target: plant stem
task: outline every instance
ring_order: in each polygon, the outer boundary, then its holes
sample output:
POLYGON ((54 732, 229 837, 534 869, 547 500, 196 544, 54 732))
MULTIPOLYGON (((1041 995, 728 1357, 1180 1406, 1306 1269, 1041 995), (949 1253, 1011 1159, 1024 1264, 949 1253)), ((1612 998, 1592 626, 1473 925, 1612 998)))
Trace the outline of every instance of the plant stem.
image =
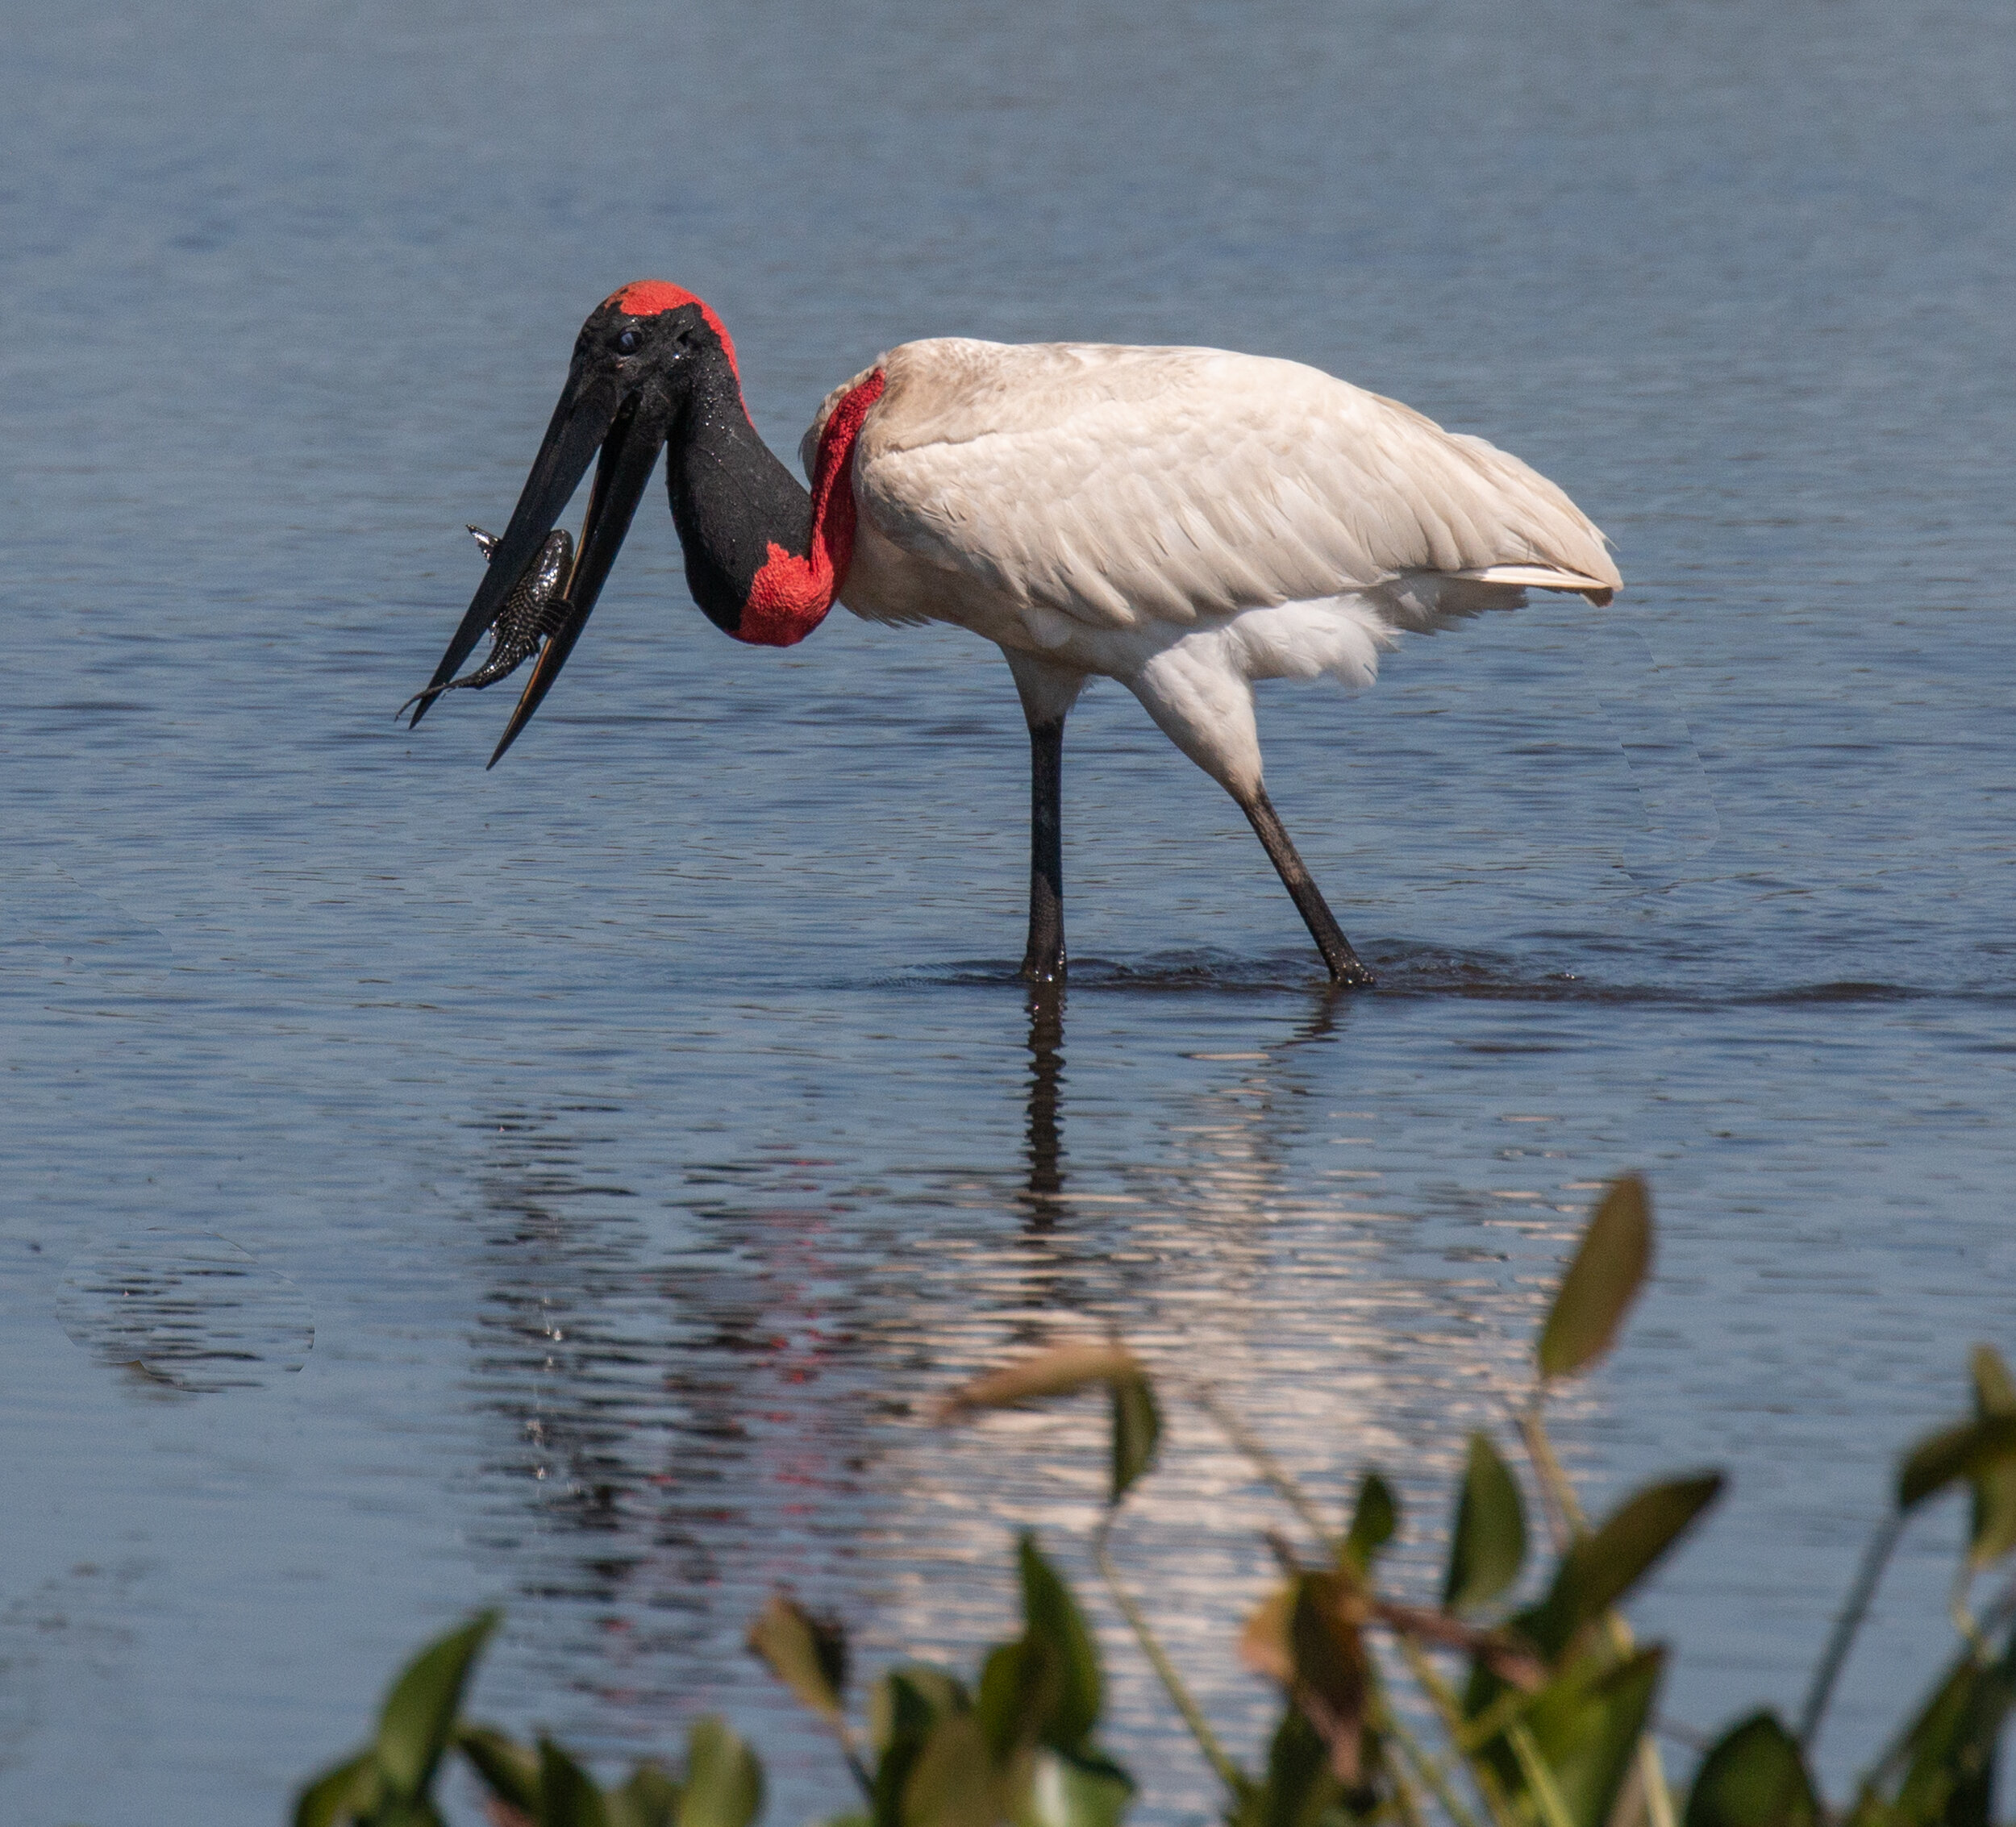
POLYGON ((1433 1759, 1383 1700, 1380 1707, 1379 1729, 1398 1749, 1419 1781, 1432 1793, 1455 1827, 1477 1827, 1475 1818, 1462 1804, 1448 1783, 1439 1760, 1433 1759))
MULTIPOLYGON (((1425 1827, 1418 1798, 1402 1770, 1396 1767, 1388 1766, 1393 1785, 1393 1804, 1405 1827, 1425 1827)), ((1390 1731, 1395 1722, 1384 1708, 1378 1708, 1380 1728, 1397 1743, 1400 1740, 1390 1731)), ((1414 1762, 1410 1752, 1409 1762, 1414 1762)))
POLYGON ((1885 1518, 1869 1541, 1843 1610, 1836 1622, 1815 1671, 1801 1715, 1796 1738, 1802 1752, 1810 1756, 1835 1683, 1856 1635, 1864 1621, 1878 1584, 1904 1527, 1906 1516, 1901 1510, 1885 1518))
POLYGON ((1251 1461, 1264 1479, 1304 1524, 1316 1540, 1327 1548, 1335 1541, 1335 1534, 1312 1501, 1244 1421, 1220 1400, 1212 1385, 1198 1381, 1189 1386, 1193 1399, 1218 1426, 1232 1445, 1251 1461))
POLYGON ((1235 1802, 1243 1800, 1251 1787, 1248 1779, 1225 1752, 1203 1714, 1152 1632, 1144 1614, 1120 1581, 1110 1552, 1109 1537, 1117 1512, 1110 1508, 1093 1534, 1092 1545, 1095 1564, 1109 1592, 1201 1750, 1235 1802))
POLYGON ((1650 1732, 1640 1734, 1636 1752, 1649 1827, 1677 1827, 1672 1796, 1665 1777, 1660 1753, 1650 1732))
POLYGON ((1958 1633, 1972 1648, 1976 1663, 1985 1668, 1993 1658, 1993 1650, 1981 1625, 1966 1602, 1975 1577, 1971 1556, 1961 1562, 1949 1592, 1948 1604, 1949 1616, 1958 1633))
MULTIPOLYGON (((1535 1385, 1531 1401, 1518 1419, 1522 1438, 1540 1479, 1556 1552, 1564 1552, 1572 1538, 1583 1531, 1586 1521, 1572 1484, 1554 1450, 1543 1422, 1544 1382, 1535 1385)), ((1649 1827, 1674 1827, 1674 1808, 1658 1746, 1650 1733, 1640 1736, 1636 1754, 1649 1827)), ((1614 1647, 1621 1656, 1629 1654, 1635 1643, 1627 1621, 1614 1610, 1606 1615, 1606 1630, 1614 1647)))
POLYGON ((1572 1484, 1555 1452, 1542 1419, 1546 1385, 1537 1384, 1529 1405, 1518 1416, 1518 1425, 1529 1457, 1539 1479, 1554 1548, 1557 1554, 1565 1551, 1571 1540, 1584 1526, 1585 1518, 1572 1484))
POLYGON ((1506 1804, 1489 1769, 1465 1747, 1465 1723, 1460 1704, 1455 1694, 1421 1646, 1403 1634, 1397 1638, 1400 1650, 1417 1685, 1436 1711, 1452 1744, 1464 1759, 1494 1827, 1520 1827, 1514 1815, 1506 1804))
POLYGON ((1573 1827, 1573 1824, 1551 1772, 1547 1769, 1528 1728, 1522 1722, 1514 1722, 1507 1728, 1506 1735, 1535 1799, 1547 1827, 1573 1827))

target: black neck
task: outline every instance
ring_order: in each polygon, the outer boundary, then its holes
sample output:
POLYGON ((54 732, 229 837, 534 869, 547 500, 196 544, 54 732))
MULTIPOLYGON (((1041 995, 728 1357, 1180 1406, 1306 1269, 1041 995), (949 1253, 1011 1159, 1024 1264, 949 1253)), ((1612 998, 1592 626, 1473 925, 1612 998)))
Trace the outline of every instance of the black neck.
POLYGON ((707 350, 668 443, 667 472, 671 510, 685 553, 689 588, 695 601, 716 625, 733 632, 773 544, 798 557, 810 554, 812 502, 807 491, 764 444, 749 418, 735 373, 723 352, 707 350))

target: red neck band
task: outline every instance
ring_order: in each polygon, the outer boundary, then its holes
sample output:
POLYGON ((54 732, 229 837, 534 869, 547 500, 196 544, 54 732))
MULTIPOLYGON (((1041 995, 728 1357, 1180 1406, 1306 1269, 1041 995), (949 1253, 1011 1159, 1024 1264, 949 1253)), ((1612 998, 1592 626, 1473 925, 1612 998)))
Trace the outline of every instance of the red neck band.
POLYGON ((879 368, 837 402, 821 435, 812 485, 812 518, 808 555, 800 557, 770 542, 766 562, 756 576, 735 634, 743 642, 786 647, 802 639, 823 621, 843 586, 852 557, 856 528, 856 508, 852 485, 853 448, 868 412, 885 392, 885 377, 879 368))

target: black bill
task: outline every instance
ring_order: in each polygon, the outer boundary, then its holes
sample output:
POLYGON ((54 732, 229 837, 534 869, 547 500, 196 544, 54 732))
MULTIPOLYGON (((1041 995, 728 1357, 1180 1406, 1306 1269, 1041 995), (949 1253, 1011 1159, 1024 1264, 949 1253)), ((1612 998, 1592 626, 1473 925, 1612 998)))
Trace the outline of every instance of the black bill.
POLYGON ((641 410, 639 393, 623 392, 613 374, 578 348, 569 376, 506 531, 491 550, 487 571, 427 686, 416 696, 411 723, 416 725, 436 697, 456 685, 456 671, 486 630, 499 626, 520 584, 536 584, 553 546, 555 523, 593 460, 599 459, 579 545, 562 592, 540 602, 538 629, 544 644, 489 766, 501 760, 550 689, 585 626, 642 497, 665 437, 664 408, 641 410))

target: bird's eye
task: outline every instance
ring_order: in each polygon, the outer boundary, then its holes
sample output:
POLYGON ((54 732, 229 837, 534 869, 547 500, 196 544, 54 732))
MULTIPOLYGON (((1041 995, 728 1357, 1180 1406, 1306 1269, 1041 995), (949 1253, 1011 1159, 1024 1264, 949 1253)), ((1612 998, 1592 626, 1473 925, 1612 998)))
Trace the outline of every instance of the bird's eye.
POLYGON ((615 347, 619 352, 627 355, 635 353, 641 346, 643 339, 639 331, 635 327, 627 327, 616 338, 615 347))

